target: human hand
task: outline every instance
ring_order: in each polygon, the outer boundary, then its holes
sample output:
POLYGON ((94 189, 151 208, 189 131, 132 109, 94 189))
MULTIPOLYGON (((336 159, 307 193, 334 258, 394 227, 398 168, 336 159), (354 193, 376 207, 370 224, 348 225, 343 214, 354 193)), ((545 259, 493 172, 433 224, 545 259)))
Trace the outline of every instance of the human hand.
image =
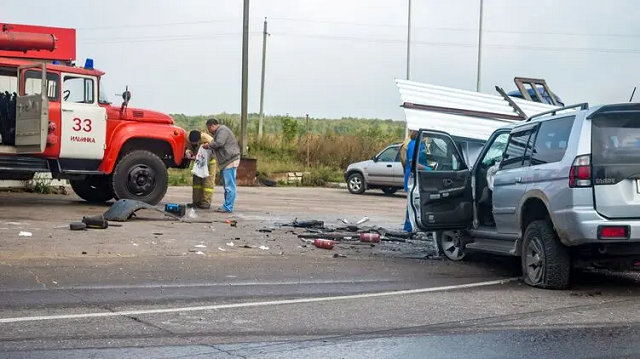
POLYGON ((190 150, 186 150, 185 155, 186 158, 191 160, 195 158, 195 157, 192 151, 190 150))

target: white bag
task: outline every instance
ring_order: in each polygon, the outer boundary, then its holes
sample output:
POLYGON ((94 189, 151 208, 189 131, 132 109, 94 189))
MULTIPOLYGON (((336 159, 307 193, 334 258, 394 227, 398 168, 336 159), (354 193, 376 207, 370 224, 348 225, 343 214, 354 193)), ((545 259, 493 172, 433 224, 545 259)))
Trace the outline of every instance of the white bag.
POLYGON ((193 168, 191 172, 194 175, 201 178, 208 178, 209 176, 208 164, 210 159, 211 152, 209 150, 205 149, 201 146, 198 151, 195 158, 193 168))

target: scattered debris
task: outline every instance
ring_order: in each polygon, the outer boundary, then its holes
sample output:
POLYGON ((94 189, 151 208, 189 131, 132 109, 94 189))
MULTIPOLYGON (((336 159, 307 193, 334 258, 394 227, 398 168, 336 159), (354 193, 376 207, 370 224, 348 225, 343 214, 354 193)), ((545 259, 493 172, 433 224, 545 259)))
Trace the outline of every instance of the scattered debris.
POLYGON ((86 230, 86 224, 82 222, 73 222, 69 224, 70 231, 71 230, 75 231, 82 230, 86 230))
POLYGON ((153 235, 160 236, 164 234, 160 232, 153 232, 153 235))
POLYGON ((246 244, 245 244, 240 247, 245 248, 246 248, 250 249, 254 247, 253 246, 246 244))
POLYGON ((194 219, 198 217, 196 212, 194 208, 193 207, 189 209, 188 216, 189 218, 194 219))
MULTIPOLYGON (((170 213, 166 212, 161 208, 139 201, 125 199, 121 199, 117 201, 104 213, 103 218, 108 221, 125 222, 134 216, 136 212, 142 209, 146 209, 153 210, 173 219, 181 222, 192 223, 210 223, 213 221, 198 221, 188 220, 170 213)), ((189 212, 189 218, 197 218, 195 211, 192 207, 189 212)))
POLYGON ((233 242, 229 242, 225 244, 228 246, 233 247, 235 244, 233 242))
POLYGON ((379 243, 380 241, 380 234, 376 233, 359 233, 359 238, 361 242, 370 243, 368 242, 375 243, 379 243))
POLYGON ((347 258, 347 256, 343 254, 339 253, 335 253, 334 255, 333 253, 333 258, 347 258))
POLYGON ((199 255, 204 255, 205 253, 201 251, 196 251, 198 252, 194 252, 199 255))
POLYGON ((269 247, 263 245, 263 246, 258 247, 262 250, 269 250, 269 247))
POLYGON ((223 252, 227 250, 221 247, 218 247, 219 252, 220 251, 224 251, 223 252))
POLYGON ((336 241, 324 239, 315 239, 313 242, 314 246, 318 248, 326 249, 330 250, 334 248, 335 242, 336 241))
POLYGON ((87 253, 88 252, 85 251, 81 252, 81 254, 86 255, 87 253))
POLYGON ((273 232, 273 230, 268 228, 262 228, 264 229, 259 229, 258 232, 265 233, 269 233, 273 232))
POLYGON ((108 221, 103 217, 105 216, 97 216, 95 217, 83 217, 82 221, 86 226, 86 228, 97 229, 107 229, 109 225, 108 221))
POLYGON ((4 224, 9 225, 19 226, 23 224, 22 223, 16 222, 7 222, 4 224))
POLYGON ((296 228, 323 228, 324 226, 324 222, 322 221, 316 220, 298 221, 296 218, 293 222, 286 224, 282 225, 284 226, 288 226, 296 228))
POLYGON ((32 232, 20 231, 18 235, 21 237, 30 237, 32 236, 32 232))
POLYGON ((232 227, 237 227, 237 223, 239 223, 235 220, 230 220, 228 219, 223 222, 227 224, 228 224, 232 227))
POLYGON ((206 248, 207 246, 202 244, 198 244, 198 245, 193 246, 196 248, 206 248))

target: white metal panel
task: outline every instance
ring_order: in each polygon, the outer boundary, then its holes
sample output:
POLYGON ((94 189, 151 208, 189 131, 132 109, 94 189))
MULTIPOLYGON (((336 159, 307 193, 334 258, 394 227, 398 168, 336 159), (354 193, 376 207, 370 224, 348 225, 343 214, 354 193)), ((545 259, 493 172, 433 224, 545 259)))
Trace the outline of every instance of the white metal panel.
MULTIPOLYGON (((489 112, 506 115, 518 115, 502 96, 481 93, 397 79, 396 81, 402 102, 423 105, 445 107, 466 110, 489 112)), ((409 129, 416 130, 422 128, 433 129, 447 132, 455 136, 474 139, 485 140, 498 128, 510 124, 520 122, 515 120, 477 118, 472 116, 453 115, 440 112, 416 109, 405 109, 405 116, 409 129)), ((514 98, 514 102, 529 116, 554 109, 556 106, 514 98)))

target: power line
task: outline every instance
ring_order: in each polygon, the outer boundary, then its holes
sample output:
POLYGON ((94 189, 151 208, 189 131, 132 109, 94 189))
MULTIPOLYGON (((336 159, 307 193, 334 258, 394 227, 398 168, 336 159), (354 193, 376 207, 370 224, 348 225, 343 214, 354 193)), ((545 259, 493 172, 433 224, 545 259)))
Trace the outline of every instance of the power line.
MULTIPOLYGON (((583 52, 618 53, 622 54, 627 53, 640 53, 640 49, 626 49, 604 48, 589 48, 555 47, 517 45, 501 44, 489 44, 485 47, 500 49, 527 50, 545 51, 568 52, 583 52)), ((407 40, 382 38, 374 38, 347 36, 322 35, 293 33, 273 33, 273 35, 296 37, 303 37, 324 39, 345 40, 352 40, 366 42, 384 43, 405 44, 407 40)), ((438 42, 420 41, 411 41, 417 46, 456 47, 466 48, 471 47, 475 47, 478 45, 473 43, 438 42)))
MULTIPOLYGON (((242 19, 218 19, 195 21, 130 25, 119 25, 92 27, 76 28, 79 30, 96 30, 136 28, 160 27, 205 24, 222 23, 238 22, 242 19)), ((613 33, 609 34, 601 33, 582 33, 543 31, 511 30, 501 30, 483 30, 484 33, 519 34, 544 35, 577 36, 608 37, 615 37, 638 38, 640 34, 631 34, 613 33)), ((407 25, 401 25, 377 23, 367 23, 343 21, 321 20, 305 18, 277 17, 270 17, 270 19, 298 22, 356 26, 373 27, 381 27, 405 29, 407 25)), ((449 31, 456 32, 477 32, 478 28, 429 27, 423 26, 415 26, 412 28, 423 30, 449 31)), ((257 20, 257 18, 252 18, 252 20, 257 20)))
POLYGON ((193 25, 200 24, 223 23, 234 22, 242 20, 240 19, 217 19, 213 20, 192 21, 184 22, 161 23, 149 24, 127 25, 119 25, 105 26, 93 27, 77 28, 77 30, 99 30, 110 29, 133 28, 161 27, 170 26, 193 25))
MULTIPOLYGON (((235 33, 204 34, 198 35, 170 36, 160 36, 138 37, 130 37, 101 39, 97 38, 78 41, 82 44, 110 44, 125 43, 148 42, 165 42, 189 40, 206 39, 210 38, 239 36, 243 34, 237 32, 235 33)), ((252 32, 251 35, 260 34, 257 32, 252 32)))

